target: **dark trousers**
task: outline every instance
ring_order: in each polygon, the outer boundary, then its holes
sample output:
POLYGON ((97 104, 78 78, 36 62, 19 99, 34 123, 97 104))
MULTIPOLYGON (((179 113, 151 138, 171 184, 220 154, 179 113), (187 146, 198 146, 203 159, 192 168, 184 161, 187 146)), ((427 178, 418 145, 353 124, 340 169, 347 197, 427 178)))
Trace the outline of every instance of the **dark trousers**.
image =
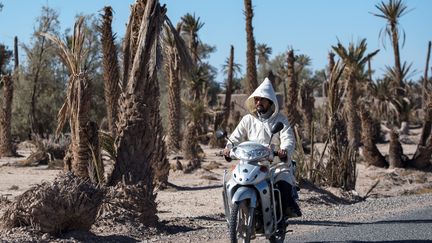
POLYGON ((284 212, 285 212, 288 207, 295 207, 295 202, 292 195, 293 195, 292 191, 293 189, 291 185, 288 182, 284 181, 278 181, 275 185, 276 188, 279 189, 279 190, 281 194, 282 208, 284 212))

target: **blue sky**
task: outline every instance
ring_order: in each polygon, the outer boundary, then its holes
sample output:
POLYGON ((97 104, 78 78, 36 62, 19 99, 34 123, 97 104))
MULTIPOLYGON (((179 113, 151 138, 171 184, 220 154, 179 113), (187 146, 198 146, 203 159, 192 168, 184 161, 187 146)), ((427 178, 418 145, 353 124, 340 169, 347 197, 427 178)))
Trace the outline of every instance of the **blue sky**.
MULTIPOLYGON (((379 32, 385 25, 385 21, 370 14, 379 12, 374 6, 382 1, 375 0, 253 0, 254 12, 253 26, 256 43, 264 43, 273 48, 272 57, 293 47, 296 54, 306 54, 312 58, 312 69, 316 70, 324 68, 327 63, 327 55, 332 45, 336 45, 339 41, 346 46, 351 42, 357 43, 360 39, 367 38, 368 53, 380 48, 380 51, 371 63, 376 72, 375 78, 381 75, 386 65, 393 65, 394 61, 390 42, 386 41, 386 49, 379 38, 379 32)), ((235 62, 241 64, 244 73, 246 69, 246 48, 245 25, 243 10, 243 0, 160 0, 161 4, 166 4, 168 9, 168 16, 175 25, 181 17, 187 13, 195 14, 205 24, 199 34, 201 40, 206 43, 215 46, 218 50, 210 56, 209 62, 219 70, 229 55, 230 44, 235 47, 235 62)), ((124 35, 125 27, 133 0, 0 0, 4 6, 0 14, 0 43, 6 44, 11 50, 13 45, 13 37, 17 35, 21 42, 27 43, 35 27, 35 20, 40 14, 41 7, 46 4, 59 12, 62 29, 72 28, 75 16, 80 13, 87 14, 97 14, 106 5, 113 6, 114 12, 113 28, 119 38, 124 35)), ((406 34, 405 44, 401 49, 402 61, 408 61, 417 72, 412 79, 417 79, 423 74, 426 60, 427 43, 432 39, 432 32, 430 27, 432 10, 432 1, 426 0, 404 0, 410 11, 400 19, 400 23, 406 34)), ((218 76, 218 81, 223 81, 222 72, 218 76)))

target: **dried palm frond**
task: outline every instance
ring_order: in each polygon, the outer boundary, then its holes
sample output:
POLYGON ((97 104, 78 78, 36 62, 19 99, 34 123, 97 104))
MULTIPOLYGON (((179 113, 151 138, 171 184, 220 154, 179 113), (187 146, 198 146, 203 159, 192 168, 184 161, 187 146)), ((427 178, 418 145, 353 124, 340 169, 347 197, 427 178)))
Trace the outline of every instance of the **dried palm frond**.
POLYGON ((88 122, 86 126, 86 133, 88 136, 88 142, 87 146, 89 147, 91 154, 91 159, 88 166, 90 180, 97 185, 101 185, 105 182, 104 173, 104 167, 102 159, 98 132, 99 130, 98 125, 94 122, 88 122))
POLYGON ((101 149, 106 153, 103 154, 107 156, 109 160, 115 161, 116 156, 115 139, 111 134, 103 131, 99 131, 99 137, 101 149))
POLYGON ((78 91, 81 85, 79 83, 79 78, 83 76, 81 64, 83 64, 89 52, 83 48, 84 46, 85 37, 83 27, 84 17, 80 17, 75 24, 74 31, 70 50, 66 45, 66 44, 57 37, 49 33, 39 32, 38 34, 45 37, 55 43, 59 50, 58 53, 63 63, 69 70, 71 74, 68 81, 67 97, 58 114, 58 120, 59 122, 56 131, 57 136, 63 128, 64 125, 69 116, 78 108, 79 102, 79 98, 80 96, 78 91))
POLYGON ((60 174, 52 183, 48 182, 44 182, 31 188, 18 197, 16 201, 7 209, 2 219, 7 228, 26 226, 30 226, 34 229, 44 233, 57 234, 68 231, 75 230, 89 230, 91 226, 95 221, 98 210, 104 196, 104 190, 94 186, 87 180, 83 180, 69 173, 67 174, 60 174))
POLYGON ((102 15, 103 22, 99 29, 101 33, 101 38, 103 58, 102 59, 103 68, 104 88, 104 92, 106 104, 107 112, 107 116, 109 131, 114 134, 116 133, 116 129, 115 124, 117 116, 118 102, 118 97, 119 99, 121 89, 120 72, 119 68, 117 48, 115 44, 115 34, 112 33, 112 8, 107 5, 104 9, 104 15, 102 15))

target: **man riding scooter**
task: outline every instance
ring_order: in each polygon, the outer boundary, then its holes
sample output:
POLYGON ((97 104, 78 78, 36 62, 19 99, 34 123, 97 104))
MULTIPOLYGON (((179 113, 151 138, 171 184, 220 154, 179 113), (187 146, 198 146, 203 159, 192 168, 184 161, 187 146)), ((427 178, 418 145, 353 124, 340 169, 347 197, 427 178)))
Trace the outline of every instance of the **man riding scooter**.
MULTIPOLYGON (((291 157, 295 147, 295 139, 293 131, 287 118, 279 112, 279 106, 274 89, 269 79, 265 78, 261 85, 251 94, 245 102, 245 104, 250 113, 244 116, 228 139, 234 143, 238 144, 244 141, 254 141, 264 145, 275 144, 278 157, 287 164, 286 168, 281 169, 277 174, 275 180, 276 187, 282 192, 281 196, 284 215, 287 217, 300 217, 302 214, 299 206, 295 199, 297 199, 295 176, 289 175, 295 171, 291 161, 291 157), (271 142, 271 127, 278 122, 282 122, 285 126, 281 131, 273 136, 271 142)), ((233 146, 229 141, 224 150, 224 155, 229 158, 230 150, 233 146)))

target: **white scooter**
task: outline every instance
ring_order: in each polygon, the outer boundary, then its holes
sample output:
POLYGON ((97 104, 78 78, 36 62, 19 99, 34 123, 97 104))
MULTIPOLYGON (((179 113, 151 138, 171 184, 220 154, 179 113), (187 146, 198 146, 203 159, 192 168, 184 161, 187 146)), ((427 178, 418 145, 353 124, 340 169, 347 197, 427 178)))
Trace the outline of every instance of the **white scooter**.
MULTIPOLYGON (((267 147, 255 142, 247 141, 233 147, 230 153, 230 158, 225 158, 229 161, 233 157, 239 159, 239 161, 232 170, 231 177, 227 182, 227 171, 225 170, 223 181, 223 195, 225 214, 229 227, 230 241, 235 243, 242 239, 242 242, 249 242, 258 235, 263 235, 271 242, 283 242, 285 238, 287 223, 284 218, 283 213, 281 197, 281 191, 274 186, 276 172, 282 168, 286 168, 288 164, 282 163, 272 164, 273 158, 276 154, 271 147, 267 147)), ((271 128, 272 136, 283 129, 283 123, 277 123, 271 128)), ((228 139, 225 132, 219 131, 215 134, 218 138, 225 137, 228 139)), ((295 188, 295 179, 292 178, 293 188, 295 188)), ((294 177, 293 172, 289 173, 294 177)), ((295 168, 290 168, 292 172, 295 168)))

